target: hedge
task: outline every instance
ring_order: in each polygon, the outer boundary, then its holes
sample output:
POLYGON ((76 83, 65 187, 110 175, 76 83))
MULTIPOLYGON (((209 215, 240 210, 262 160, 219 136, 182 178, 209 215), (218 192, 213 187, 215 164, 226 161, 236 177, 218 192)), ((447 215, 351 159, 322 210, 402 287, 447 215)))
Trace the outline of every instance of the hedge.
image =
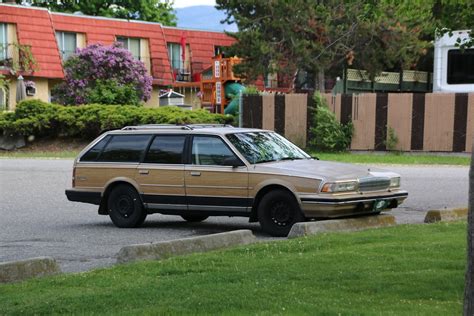
POLYGON ((213 114, 205 110, 198 110, 190 111, 171 106, 155 108, 148 108, 133 106, 99 105, 64 106, 45 102, 38 100, 26 100, 18 104, 15 112, 0 113, 0 134, 11 134, 40 137, 77 137, 91 139, 96 137, 105 131, 115 129, 119 129, 125 126, 145 124, 185 124, 208 123, 231 123, 234 117, 226 115, 213 114))

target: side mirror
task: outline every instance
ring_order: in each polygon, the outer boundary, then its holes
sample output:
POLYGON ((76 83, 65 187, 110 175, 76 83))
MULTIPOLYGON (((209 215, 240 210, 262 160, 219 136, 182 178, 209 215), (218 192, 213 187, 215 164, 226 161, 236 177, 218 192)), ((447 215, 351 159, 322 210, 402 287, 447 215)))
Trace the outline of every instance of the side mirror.
POLYGON ((225 158, 222 162, 222 165, 227 166, 231 166, 234 168, 246 165, 241 161, 241 160, 236 157, 227 157, 229 158, 225 158))

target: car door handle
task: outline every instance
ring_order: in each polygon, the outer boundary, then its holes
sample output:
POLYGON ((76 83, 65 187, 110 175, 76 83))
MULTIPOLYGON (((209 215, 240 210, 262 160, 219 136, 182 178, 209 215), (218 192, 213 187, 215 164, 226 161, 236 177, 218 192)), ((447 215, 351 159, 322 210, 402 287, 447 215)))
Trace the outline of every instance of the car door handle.
POLYGON ((193 171, 190 172, 191 176, 200 176, 201 174, 201 172, 193 171))
POLYGON ((139 174, 146 175, 148 175, 149 174, 149 170, 139 170, 139 174))

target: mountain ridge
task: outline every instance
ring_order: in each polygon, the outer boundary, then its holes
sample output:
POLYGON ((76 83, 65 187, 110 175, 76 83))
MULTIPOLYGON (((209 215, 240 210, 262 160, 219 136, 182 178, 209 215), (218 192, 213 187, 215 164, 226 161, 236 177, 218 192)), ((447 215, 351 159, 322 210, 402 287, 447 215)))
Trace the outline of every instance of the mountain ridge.
POLYGON ((176 8, 175 10, 177 18, 177 26, 183 28, 187 28, 204 30, 217 31, 223 31, 236 32, 238 27, 234 24, 229 25, 227 24, 221 24, 220 21, 225 19, 225 15, 223 11, 217 10, 214 6, 202 5, 198 5, 181 8, 176 8))

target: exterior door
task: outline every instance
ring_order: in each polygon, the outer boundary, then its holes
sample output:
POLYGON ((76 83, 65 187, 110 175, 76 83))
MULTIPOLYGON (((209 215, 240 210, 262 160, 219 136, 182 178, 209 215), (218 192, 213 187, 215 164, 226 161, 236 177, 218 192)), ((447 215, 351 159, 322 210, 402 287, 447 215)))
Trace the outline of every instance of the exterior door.
POLYGON ((165 210, 187 210, 184 182, 184 174, 183 153, 186 137, 186 135, 157 135, 153 140, 142 164, 138 165, 136 179, 141 189, 143 201, 149 209, 165 210))
POLYGON ((186 193, 189 211, 212 211, 216 213, 223 212, 227 215, 233 213, 237 215, 244 215, 250 212, 252 200, 248 198, 248 170, 245 165, 239 166, 232 166, 232 161, 240 161, 227 144, 219 136, 203 135, 196 135, 192 137, 189 163, 185 165, 185 175, 186 193))

